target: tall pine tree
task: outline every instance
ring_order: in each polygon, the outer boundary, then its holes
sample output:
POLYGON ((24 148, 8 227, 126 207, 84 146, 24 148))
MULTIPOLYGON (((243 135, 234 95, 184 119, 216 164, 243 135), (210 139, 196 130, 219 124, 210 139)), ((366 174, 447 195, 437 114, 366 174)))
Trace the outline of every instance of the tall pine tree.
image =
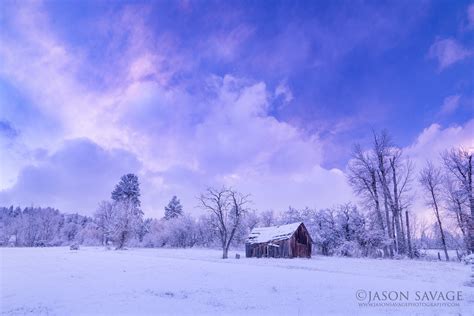
POLYGON ((179 199, 175 196, 174 195, 168 204, 165 208, 165 219, 168 220, 183 215, 182 206, 179 199))
POLYGON ((122 176, 120 182, 116 186, 111 195, 113 200, 117 202, 130 202, 134 208, 140 209, 139 208, 141 204, 140 201, 140 190, 139 186, 138 177, 134 174, 127 174, 122 176))

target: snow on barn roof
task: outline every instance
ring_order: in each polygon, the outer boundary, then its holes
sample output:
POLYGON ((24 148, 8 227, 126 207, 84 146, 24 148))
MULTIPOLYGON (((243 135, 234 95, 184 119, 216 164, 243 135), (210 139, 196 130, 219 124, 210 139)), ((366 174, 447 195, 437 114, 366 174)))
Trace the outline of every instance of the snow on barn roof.
POLYGON ((290 238, 302 223, 303 222, 293 223, 284 225, 268 227, 264 227, 254 228, 251 232, 246 242, 252 244, 259 243, 263 243, 273 241, 277 241, 284 240, 290 238))

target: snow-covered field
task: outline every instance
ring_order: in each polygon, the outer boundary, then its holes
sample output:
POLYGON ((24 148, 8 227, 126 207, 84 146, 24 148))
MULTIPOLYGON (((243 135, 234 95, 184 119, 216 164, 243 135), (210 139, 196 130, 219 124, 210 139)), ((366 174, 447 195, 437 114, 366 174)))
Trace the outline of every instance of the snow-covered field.
POLYGON ((221 260, 219 251, 206 249, 134 249, 119 251, 83 247, 78 251, 71 251, 67 248, 0 248, 0 311, 7 315, 76 315, 117 314, 138 315, 208 314, 217 315, 229 314, 246 315, 349 315, 384 314, 471 315, 474 308, 474 288, 463 285, 470 279, 471 267, 458 263, 337 258, 315 256, 311 259, 246 259, 234 259, 235 251, 230 253, 231 259, 221 260), (462 301, 456 306, 439 306, 409 307, 405 306, 363 307, 358 304, 367 301, 368 292, 383 291, 408 291, 412 302, 416 291, 462 291, 462 301))

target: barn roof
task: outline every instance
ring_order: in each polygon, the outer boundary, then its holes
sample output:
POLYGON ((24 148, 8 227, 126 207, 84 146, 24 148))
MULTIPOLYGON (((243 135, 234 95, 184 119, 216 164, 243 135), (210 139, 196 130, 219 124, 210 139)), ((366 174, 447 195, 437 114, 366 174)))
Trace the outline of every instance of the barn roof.
POLYGON ((302 223, 303 222, 294 223, 283 225, 268 227, 264 227, 254 228, 251 232, 246 242, 252 244, 259 243, 263 243, 273 241, 277 241, 284 240, 290 238, 302 223))

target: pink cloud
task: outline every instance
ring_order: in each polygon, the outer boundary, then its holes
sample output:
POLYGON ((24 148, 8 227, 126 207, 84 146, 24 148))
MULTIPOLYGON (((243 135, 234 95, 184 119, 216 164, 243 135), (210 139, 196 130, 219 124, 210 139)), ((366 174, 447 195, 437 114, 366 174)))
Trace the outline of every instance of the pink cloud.
MULTIPOLYGON (((146 9, 127 8, 112 19, 100 22, 99 33, 109 34, 108 57, 105 65, 96 65, 105 75, 105 87, 99 89, 83 82, 84 71, 96 67, 86 61, 80 51, 73 49, 54 32, 41 6, 25 7, 11 15, 21 36, 5 39, 0 51, 2 62, 2 73, 16 83, 35 100, 34 106, 42 113, 46 113, 59 122, 66 129, 55 138, 34 139, 29 145, 31 151, 40 146, 51 152, 60 152, 62 142, 66 139, 87 138, 105 150, 124 150, 135 156, 140 163, 139 173, 146 185, 146 195, 154 198, 144 198, 144 208, 149 214, 156 205, 163 205, 171 194, 180 194, 187 205, 194 205, 194 197, 207 185, 226 183, 255 194, 256 207, 282 209, 294 201, 302 205, 328 206, 337 200, 349 200, 351 196, 343 175, 320 167, 321 145, 317 135, 308 135, 289 123, 279 121, 269 114, 273 92, 268 91, 266 84, 227 75, 210 77, 203 92, 192 93, 178 84, 169 84, 173 75, 190 66, 185 61, 193 59, 176 51, 180 43, 165 35, 153 40, 143 20, 147 13, 146 9), (330 196, 326 183, 336 184, 343 190, 330 196), (315 201, 314 196, 325 195, 326 201, 315 201)), ((239 27, 223 38, 223 45, 218 53, 227 58, 234 57, 241 44, 253 32, 248 27, 239 27)), ((291 92, 281 87, 277 92, 288 100, 291 92)), ((15 171, 20 175, 23 167, 15 171)))

